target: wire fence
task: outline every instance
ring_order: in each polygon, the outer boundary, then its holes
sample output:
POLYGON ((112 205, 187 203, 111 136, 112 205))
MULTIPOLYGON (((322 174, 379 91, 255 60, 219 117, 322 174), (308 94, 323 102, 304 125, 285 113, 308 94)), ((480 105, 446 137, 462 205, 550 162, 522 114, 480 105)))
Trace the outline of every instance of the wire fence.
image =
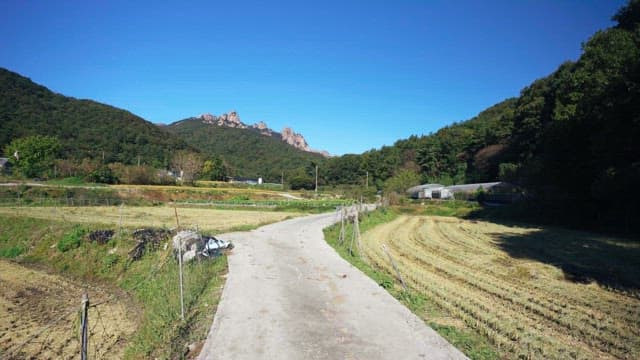
MULTIPOLYGON (((0 354, 1 359, 61 358, 74 358, 83 351, 79 335, 81 323, 81 305, 60 308, 51 309, 47 316, 50 320, 38 326, 34 326, 33 321, 23 321, 12 329, 14 335, 19 341, 5 348, 0 354)), ((89 341, 83 349, 93 359, 109 358, 112 351, 122 340, 119 329, 112 327, 108 328, 105 324, 101 310, 106 306, 115 301, 117 297, 112 297, 107 300, 87 307, 87 319, 91 319, 91 323, 86 323, 86 336, 89 341)), ((42 314, 34 314, 34 316, 42 316, 42 314)), ((80 297, 77 303, 80 304, 80 297)))

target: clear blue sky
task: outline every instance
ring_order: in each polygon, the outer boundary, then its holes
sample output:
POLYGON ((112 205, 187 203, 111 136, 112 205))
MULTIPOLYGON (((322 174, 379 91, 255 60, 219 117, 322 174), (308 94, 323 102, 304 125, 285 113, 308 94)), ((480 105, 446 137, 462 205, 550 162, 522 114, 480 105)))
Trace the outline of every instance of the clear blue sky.
POLYGON ((426 134, 452 122, 468 119, 487 107, 508 97, 517 96, 524 86, 556 69, 561 62, 578 59, 582 43, 594 32, 612 25, 610 18, 626 2, 622 0, 440 1, 175 1, 2 1, 0 5, 0 65, 70 97, 93 99, 128 110, 152 122, 166 123, 207 112, 216 114, 236 109, 245 123, 264 121, 276 131, 287 125, 304 134, 311 146, 336 154, 359 153, 416 134, 426 134))

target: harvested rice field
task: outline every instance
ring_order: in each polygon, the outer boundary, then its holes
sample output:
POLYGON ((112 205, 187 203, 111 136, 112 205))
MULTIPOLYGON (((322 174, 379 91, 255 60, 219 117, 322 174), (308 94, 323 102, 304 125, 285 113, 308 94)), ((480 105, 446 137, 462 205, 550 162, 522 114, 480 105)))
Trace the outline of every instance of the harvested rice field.
MULTIPOLYGON (((176 219, 173 207, 158 206, 154 207, 100 206, 92 207, 0 207, 0 216, 7 215, 18 216, 78 223, 103 224, 114 226, 133 227, 165 227, 170 228, 176 226, 176 219)), ((191 208, 177 208, 181 227, 196 227, 208 231, 225 231, 248 228, 279 221, 301 215, 293 212, 271 212, 226 210, 191 208)))
POLYGON ((362 235, 363 251, 371 265, 394 273, 383 245, 395 261, 407 285, 423 294, 455 317, 488 338, 505 358, 561 359, 640 359, 640 243, 568 230, 508 226, 485 222, 433 216, 400 216, 391 222, 377 226, 362 235))

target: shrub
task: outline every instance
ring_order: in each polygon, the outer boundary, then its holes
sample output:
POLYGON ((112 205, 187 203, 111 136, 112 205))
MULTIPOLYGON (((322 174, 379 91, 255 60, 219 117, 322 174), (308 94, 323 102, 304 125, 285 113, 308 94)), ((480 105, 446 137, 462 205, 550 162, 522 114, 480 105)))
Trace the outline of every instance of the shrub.
POLYGON ((107 273, 111 271, 117 264, 119 262, 120 258, 117 254, 107 254, 102 260, 102 273, 107 273))
POLYGON ((62 252, 65 252, 76 248, 80 246, 81 240, 85 233, 85 229, 79 226, 77 226, 68 233, 61 239, 57 242, 57 249, 62 252))
POLYGON ((114 184, 118 182, 118 179, 113 172, 112 169, 107 166, 101 166, 95 170, 90 173, 85 179, 90 182, 99 183, 110 184, 114 184))
POLYGON ((5 249, 0 249, 0 257, 9 258, 15 258, 22 254, 23 253, 25 249, 23 247, 19 246, 15 246, 5 249))

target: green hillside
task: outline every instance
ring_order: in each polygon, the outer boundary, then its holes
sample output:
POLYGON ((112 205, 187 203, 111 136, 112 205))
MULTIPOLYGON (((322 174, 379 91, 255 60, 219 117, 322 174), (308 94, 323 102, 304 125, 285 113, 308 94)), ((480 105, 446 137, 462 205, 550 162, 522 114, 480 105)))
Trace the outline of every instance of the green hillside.
POLYGON ((575 225, 583 227, 616 229, 622 231, 633 231, 640 214, 640 111, 640 1, 633 0, 613 17, 617 25, 593 35, 583 46, 583 51, 577 62, 565 62, 553 73, 536 81, 524 89, 518 98, 506 100, 480 113, 476 118, 446 127, 432 134, 399 141, 393 145, 361 154, 329 159, 324 174, 326 183, 362 183, 365 173, 369 173, 370 182, 382 188, 395 175, 409 180, 447 184, 502 180, 513 182, 525 189, 530 200, 528 215, 558 223, 575 225))
POLYGON ((231 173, 238 176, 251 177, 263 177, 266 181, 279 182, 283 171, 287 177, 295 169, 306 167, 313 162, 319 162, 325 159, 321 155, 300 150, 283 142, 277 135, 273 137, 264 136, 252 129, 242 129, 225 127, 203 123, 199 118, 192 118, 173 123, 166 127, 168 131, 178 136, 207 155, 222 157, 231 169, 231 173))
POLYGON ((48 89, 33 82, 29 79, 6 69, 0 68, 0 150, 14 139, 32 135, 49 135, 58 137, 63 147, 62 152, 63 157, 79 159, 88 158, 104 158, 106 163, 117 162, 134 165, 140 159, 141 163, 159 167, 166 167, 170 160, 172 150, 188 148, 186 143, 155 125, 127 111, 89 100, 80 100, 54 93, 48 89))

